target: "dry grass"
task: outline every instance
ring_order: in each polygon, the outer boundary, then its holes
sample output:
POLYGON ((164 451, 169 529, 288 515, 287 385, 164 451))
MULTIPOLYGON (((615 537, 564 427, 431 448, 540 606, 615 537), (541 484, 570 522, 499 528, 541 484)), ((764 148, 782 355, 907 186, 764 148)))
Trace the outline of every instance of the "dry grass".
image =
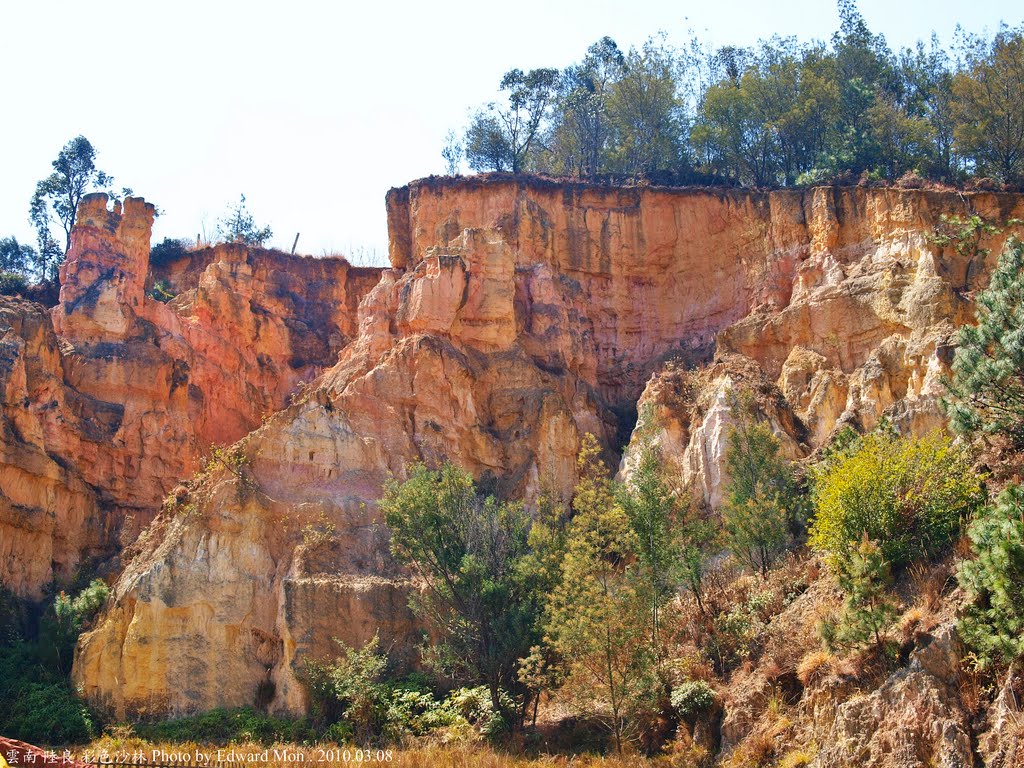
MULTIPOLYGON (((154 753, 165 753, 164 762, 179 764, 166 756, 201 753, 210 757, 210 765, 216 765, 217 753, 221 749, 223 758, 230 751, 236 755, 234 763, 222 762, 222 766, 258 765, 262 768, 338 768, 356 764, 387 766, 398 768, 549 768, 553 766, 564 766, 574 768, 695 768, 702 752, 685 750, 677 754, 647 758, 637 754, 613 755, 551 755, 529 756, 506 753, 482 744, 460 745, 413 744, 377 748, 339 747, 328 745, 313 747, 290 744, 279 744, 268 747, 252 743, 221 746, 193 743, 152 743, 131 735, 129 730, 107 734, 80 751, 97 759, 105 751, 112 759, 119 757, 127 760, 135 752, 143 754, 147 762, 154 763, 154 753), (245 762, 242 756, 267 754, 267 761, 245 762)), ((204 764, 192 761, 181 765, 195 766, 204 764)))
POLYGON ((815 650, 808 653, 802 658, 797 667, 797 676, 803 686, 807 687, 829 675, 833 671, 835 659, 831 653, 823 650, 815 650))

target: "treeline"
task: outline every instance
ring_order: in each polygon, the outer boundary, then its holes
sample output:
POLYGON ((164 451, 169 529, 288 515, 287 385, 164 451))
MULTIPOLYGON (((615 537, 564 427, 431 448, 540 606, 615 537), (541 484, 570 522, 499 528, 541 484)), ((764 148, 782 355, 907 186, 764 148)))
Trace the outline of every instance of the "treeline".
POLYGON ((580 178, 633 177, 668 183, 736 184, 763 187, 870 181, 926 180, 954 184, 986 179, 990 185, 1020 185, 1024 179, 1024 28, 1004 26, 991 38, 959 32, 951 55, 933 33, 930 42, 894 52, 881 34, 872 33, 853 0, 839 0, 840 27, 828 44, 775 36, 749 48, 730 46, 713 49, 694 38, 680 49, 661 37, 625 52, 608 36, 591 45, 582 60, 564 69, 509 70, 499 84, 504 101, 477 109, 461 139, 450 131, 443 153, 449 174, 457 173, 463 157, 474 171, 530 172, 580 178))

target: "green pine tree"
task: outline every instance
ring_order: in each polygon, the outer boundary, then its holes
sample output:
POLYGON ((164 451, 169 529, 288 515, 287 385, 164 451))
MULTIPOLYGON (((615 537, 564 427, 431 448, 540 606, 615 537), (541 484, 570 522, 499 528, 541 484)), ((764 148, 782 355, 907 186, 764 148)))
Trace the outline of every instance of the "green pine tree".
POLYGON ((953 428, 962 434, 979 435, 996 447, 1017 451, 1024 449, 1024 242, 1010 237, 993 274, 988 288, 976 297, 978 325, 962 327, 957 336, 957 349, 952 366, 953 376, 947 383, 949 394, 947 406, 953 428))
POLYGON ((627 516, 616 497, 616 488, 598 457, 599 447, 592 434, 585 437, 579 457, 580 478, 572 504, 576 514, 570 525, 560 581, 550 597, 546 617, 548 641, 564 661, 567 677, 563 690, 578 708, 603 721, 611 732, 617 751, 621 752, 628 735, 627 727, 629 715, 651 690, 651 659, 644 619, 647 601, 626 566, 637 557, 638 543, 627 516))
POLYGON ((727 498, 723 511, 723 522, 728 546, 734 555, 765 576, 771 564, 787 545, 796 511, 801 507, 801 501, 789 463, 780 454, 781 444, 768 425, 754 421, 752 397, 747 393, 733 397, 730 406, 737 417, 735 426, 730 433, 726 457, 729 480, 726 489, 727 498))
POLYGON ((971 599, 958 625, 958 630, 965 643, 973 649, 979 666, 985 668, 997 662, 1009 663, 1024 656, 1024 488, 1014 485, 1004 490, 994 505, 987 507, 971 525, 968 532, 976 558, 960 563, 957 575, 960 585, 971 599))
POLYGON ((845 594, 844 609, 834 635, 839 644, 850 647, 860 647, 873 641, 878 647, 883 644, 885 631, 893 622, 898 614, 897 608, 889 597, 887 588, 891 580, 889 567, 878 544, 870 540, 865 533, 858 547, 843 564, 838 574, 839 585, 845 594))

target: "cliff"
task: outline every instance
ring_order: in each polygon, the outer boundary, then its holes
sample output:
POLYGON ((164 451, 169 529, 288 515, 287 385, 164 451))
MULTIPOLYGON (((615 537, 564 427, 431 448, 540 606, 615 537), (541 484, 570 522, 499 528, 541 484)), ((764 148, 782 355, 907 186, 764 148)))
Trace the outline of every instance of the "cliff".
MULTIPOLYGON (((333 637, 358 646, 378 633, 399 666, 415 666, 419 631, 407 606, 413 583, 393 562, 376 505, 387 477, 402 477, 411 462, 453 460, 499 494, 533 501, 543 490, 568 498, 576 479, 575 457, 584 433, 594 433, 627 476, 642 440, 657 442, 679 485, 693 488, 713 510, 721 501, 732 390, 747 389, 793 460, 812 455, 843 423, 871 429, 883 416, 918 434, 944 424, 937 404, 956 326, 972 318, 971 297, 985 282, 1006 235, 986 237, 987 258, 938 247, 931 238, 942 215, 976 213, 996 221, 1024 217, 1022 196, 856 188, 769 192, 600 187, 503 176, 418 181, 387 195, 392 269, 355 269, 342 260, 294 257, 235 244, 199 250, 159 264, 148 262, 153 207, 131 197, 121 206, 98 194, 83 201, 62 275, 60 302, 51 312, 25 301, 0 298, 0 381, 5 391, 0 438, 0 579, 20 596, 38 597, 47 583, 95 566, 114 580, 113 599, 77 649, 73 679, 93 704, 119 717, 162 716, 260 702, 275 712, 301 712, 308 704, 299 677, 304 659, 334 652, 333 637)), ((873 749, 873 710, 836 704, 830 717, 843 732, 842 756, 873 749)), ((893 682, 905 710, 927 709, 942 692, 937 662, 958 652, 946 640, 912 693, 893 682)), ((729 747, 742 743, 760 712, 738 688, 721 728, 729 747)), ((914 731, 918 750, 962 755, 962 719, 956 707, 941 709, 955 738, 914 731)), ((779 619, 806 627, 814 606, 802 601, 779 619)))
POLYGON ((0 581, 18 595, 37 598, 50 581, 67 582, 86 561, 110 573, 119 570, 118 552, 153 519, 174 485, 194 472, 212 445, 234 442, 259 425, 263 417, 283 408, 301 380, 312 381, 355 333, 355 306, 377 277, 337 259, 294 258, 237 245, 220 246, 188 256, 198 267, 181 269, 168 285, 178 295, 166 304, 150 297, 149 245, 155 208, 137 197, 110 206, 106 195, 89 195, 81 203, 69 253, 61 269, 60 303, 48 314, 37 305, 15 299, 0 298, 0 379, 5 393, 0 450, 0 581))
MULTIPOLYGON (((189 288, 167 306, 143 302, 144 322, 173 330, 185 349, 214 351, 187 363, 212 385, 227 358, 242 373, 221 392, 193 399, 196 430, 206 436, 226 422, 241 433, 258 415, 227 407, 255 400, 277 413, 179 490, 137 543, 98 627, 81 639, 73 676, 91 701, 121 716, 179 714, 222 705, 251 705, 259 689, 273 711, 302 711, 307 701, 296 676, 304 658, 332 653, 332 637, 360 645, 378 632, 400 664, 414 663, 415 626, 406 606, 409 583, 391 561, 376 504, 387 476, 402 477, 409 462, 453 460, 502 494, 533 499, 543 488, 567 497, 576 479, 574 459, 583 433, 598 434, 613 460, 631 435, 639 403, 643 433, 653 432, 684 481, 699 489, 713 507, 719 502, 729 412, 727 392, 739 383, 757 390, 759 406, 794 459, 811 453, 841 422, 872 426, 884 414, 919 432, 941 423, 936 404, 939 377, 949 363, 948 335, 971 314, 970 296, 992 267, 935 246, 929 239, 942 214, 976 212, 997 220, 1024 214, 1020 196, 856 188, 769 192, 604 188, 503 177, 418 181, 387 196, 392 265, 356 304, 343 281, 330 306, 347 308, 333 322, 349 343, 321 347, 337 359, 283 408, 281 376, 292 339, 261 312, 246 316, 240 294, 268 301, 279 293, 244 248, 226 247, 217 265, 168 271, 189 288), (208 342, 211 327, 228 319, 233 332, 208 342), (274 369, 260 359, 269 342, 274 369), (715 360, 695 375, 688 369, 715 360)), ((114 302, 127 314, 136 289, 106 287, 123 297, 114 302)), ((56 310, 59 331, 71 328, 64 305, 56 310)), ((626 449, 623 471, 628 473, 632 447, 626 449)), ((998 254, 1000 238, 984 243, 998 254)))

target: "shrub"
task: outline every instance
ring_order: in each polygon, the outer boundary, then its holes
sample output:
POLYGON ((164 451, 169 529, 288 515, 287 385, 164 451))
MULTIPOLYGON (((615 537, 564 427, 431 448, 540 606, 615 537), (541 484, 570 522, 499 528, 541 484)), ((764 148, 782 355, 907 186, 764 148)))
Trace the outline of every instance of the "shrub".
POLYGON ((936 432, 922 439, 900 438, 885 427, 853 441, 832 454, 814 470, 813 500, 816 514, 811 527, 810 542, 813 548, 827 557, 834 566, 849 558, 865 533, 869 539, 879 542, 884 559, 893 566, 904 565, 916 557, 936 554, 959 532, 963 519, 969 518, 983 498, 980 479, 973 471, 965 448, 955 445, 944 435, 936 432))
POLYGON ((1024 489, 1010 485, 998 498, 995 504, 987 507, 971 525, 968 532, 975 558, 961 563, 957 575, 960 585, 971 599, 958 625, 958 631, 966 644, 974 650, 977 665, 983 669, 997 662, 1009 663, 1024 656, 1024 489))
POLYGON ((303 674, 312 697, 315 717, 324 724, 345 723, 357 739, 364 740, 383 735, 387 731, 388 690, 382 682, 387 664, 387 657, 379 652, 379 636, 375 635, 361 650, 355 650, 336 640, 344 652, 332 662, 310 660, 305 663, 303 674))
POLYGON ((160 280, 155 282, 148 295, 155 300, 166 303, 172 300, 176 295, 171 289, 168 283, 164 280, 160 280))
POLYGON ((10 296, 22 295, 28 289, 28 284, 26 278, 21 274, 10 272, 0 272, 0 294, 10 296))
POLYGON ((28 683, 20 686, 10 693, 13 698, 9 711, 5 713, 3 731, 5 735, 33 743, 52 745, 84 742, 98 735, 89 708, 63 683, 28 683))
POLYGON ((151 247, 150 254, 150 264, 156 266, 162 266, 183 257, 187 255, 189 247, 188 242, 183 239, 165 238, 161 243, 151 247))
POLYGON ((190 742, 208 743, 255 742, 263 744, 284 743, 299 743, 313 739, 313 732, 308 721, 300 719, 279 718, 260 713, 251 708, 218 708, 198 715, 152 724, 142 724, 135 726, 136 733, 141 738, 154 742, 169 742, 173 743, 190 742))
POLYGON ((671 691, 671 704, 681 718, 691 717, 707 710, 715 703, 715 690, 706 682, 702 680, 692 680, 686 682, 671 691))

